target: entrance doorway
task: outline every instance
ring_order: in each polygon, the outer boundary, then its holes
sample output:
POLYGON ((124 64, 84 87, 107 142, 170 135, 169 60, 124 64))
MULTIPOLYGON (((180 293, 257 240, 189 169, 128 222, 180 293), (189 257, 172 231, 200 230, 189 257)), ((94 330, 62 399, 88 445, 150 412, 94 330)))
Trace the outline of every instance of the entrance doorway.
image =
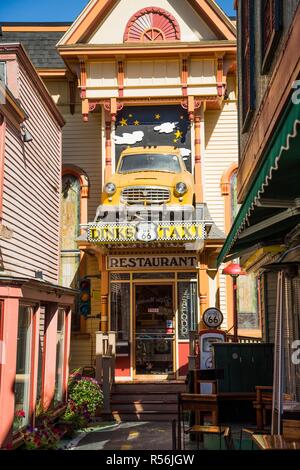
POLYGON ((174 355, 175 325, 174 286, 167 284, 144 284, 135 286, 135 368, 137 376, 165 377, 174 378, 174 355))

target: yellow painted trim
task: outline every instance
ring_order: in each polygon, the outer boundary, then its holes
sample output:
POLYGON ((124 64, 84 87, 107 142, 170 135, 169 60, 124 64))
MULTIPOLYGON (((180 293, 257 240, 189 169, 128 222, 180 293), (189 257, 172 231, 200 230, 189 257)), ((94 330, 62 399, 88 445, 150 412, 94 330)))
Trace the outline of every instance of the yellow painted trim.
POLYGON ((24 25, 20 26, 2 26, 2 31, 5 32, 66 32, 69 28, 71 26, 65 25, 67 26, 29 26, 24 25))
POLYGON ((258 262, 261 258, 267 254, 273 254, 275 255, 283 251, 284 247, 281 245, 271 245, 273 246, 264 247, 257 250, 253 253, 243 265, 244 269, 247 271, 250 267, 258 262))

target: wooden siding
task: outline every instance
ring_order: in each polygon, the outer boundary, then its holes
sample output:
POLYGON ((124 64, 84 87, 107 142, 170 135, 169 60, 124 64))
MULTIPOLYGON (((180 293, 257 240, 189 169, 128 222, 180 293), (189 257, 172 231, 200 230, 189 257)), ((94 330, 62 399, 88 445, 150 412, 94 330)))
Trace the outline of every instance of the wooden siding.
MULTIPOLYGON (((238 145, 237 128, 238 124, 237 115, 237 106, 235 100, 224 104, 222 111, 207 111, 205 114, 205 151, 203 161, 204 199, 207 204, 213 219, 219 229, 225 232, 225 198, 221 194, 221 190, 220 186, 223 173, 234 163, 238 161, 238 145)), ((228 328, 232 326, 228 324, 227 311, 226 276, 220 275, 220 308, 224 315, 224 321, 223 328, 228 328)))
POLYGON ((225 232, 225 219, 224 215, 225 209, 224 202, 224 198, 221 194, 220 184, 223 173, 229 168, 231 164, 238 161, 237 113, 237 109, 235 101, 229 103, 225 103, 222 111, 207 111, 205 114, 205 136, 204 175, 204 196, 212 217, 219 229, 225 232))
POLYGON ((90 113, 88 123, 83 123, 82 118, 81 109, 76 109, 76 114, 71 115, 68 106, 63 106, 59 108, 67 122, 63 130, 63 164, 75 165, 82 169, 88 176, 90 184, 90 194, 88 202, 88 217, 89 221, 93 221, 95 217, 97 208, 101 201, 102 178, 101 157, 101 113, 90 113))
POLYGON ((1 253, 4 272, 15 276, 35 277, 35 271, 43 271, 44 280, 56 283, 58 279, 59 218, 61 175, 61 129, 47 109, 45 104, 24 69, 20 66, 19 77, 19 88, 21 104, 30 118, 26 122, 26 127, 33 137, 33 141, 29 143, 23 143, 20 133, 16 133, 12 127, 8 124, 5 140, 4 192, 3 203, 3 223, 13 231, 13 237, 9 240, 1 239, 1 253))

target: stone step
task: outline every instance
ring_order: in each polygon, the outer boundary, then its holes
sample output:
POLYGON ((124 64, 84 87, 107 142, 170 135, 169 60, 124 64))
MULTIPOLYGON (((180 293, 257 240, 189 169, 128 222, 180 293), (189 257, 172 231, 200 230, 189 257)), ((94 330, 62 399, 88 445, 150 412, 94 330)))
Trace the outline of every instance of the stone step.
POLYGON ((142 383, 122 383, 114 384, 113 389, 113 393, 119 393, 117 394, 123 393, 130 394, 135 393, 133 394, 140 393, 155 393, 162 394, 169 393, 176 394, 180 392, 185 392, 187 389, 186 383, 182 382, 170 383, 166 382, 160 383, 155 383, 151 382, 151 383, 144 382, 142 383))
POLYGON ((158 402, 145 402, 147 401, 130 403, 125 402, 122 403, 113 401, 111 404, 111 408, 113 411, 121 413, 122 412, 140 413, 147 412, 155 412, 164 413, 168 412, 177 413, 177 402, 172 403, 158 402))
POLYGON ((173 402, 177 402, 177 393, 164 392, 164 393, 159 392, 143 393, 138 392, 134 393, 133 392, 127 393, 120 393, 112 392, 112 400, 115 401, 128 402, 145 401, 145 400, 149 401, 168 402, 172 401, 173 402))
POLYGON ((116 421, 131 422, 141 421, 144 422, 152 421, 161 422, 170 422, 170 430, 172 421, 177 419, 177 413, 169 412, 165 413, 152 411, 147 411, 136 413, 128 412, 120 411, 122 412, 114 411, 111 413, 116 421))

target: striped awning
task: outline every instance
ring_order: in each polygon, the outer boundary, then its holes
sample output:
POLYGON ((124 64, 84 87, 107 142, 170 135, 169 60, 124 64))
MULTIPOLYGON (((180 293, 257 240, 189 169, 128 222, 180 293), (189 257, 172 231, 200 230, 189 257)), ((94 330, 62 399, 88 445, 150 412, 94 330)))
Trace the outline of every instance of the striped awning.
POLYGON ((223 262, 227 261, 234 256, 239 257, 239 253, 266 239, 269 243, 273 243, 275 238, 280 238, 280 233, 293 227, 300 217, 300 213, 297 204, 293 206, 292 201, 296 201, 300 196, 300 118, 300 105, 291 103, 286 110, 266 151, 264 160, 243 204, 240 209, 218 259, 218 266, 223 262), (291 206, 284 207, 283 201, 291 201, 291 206), (273 205, 266 202, 273 200, 273 205))

